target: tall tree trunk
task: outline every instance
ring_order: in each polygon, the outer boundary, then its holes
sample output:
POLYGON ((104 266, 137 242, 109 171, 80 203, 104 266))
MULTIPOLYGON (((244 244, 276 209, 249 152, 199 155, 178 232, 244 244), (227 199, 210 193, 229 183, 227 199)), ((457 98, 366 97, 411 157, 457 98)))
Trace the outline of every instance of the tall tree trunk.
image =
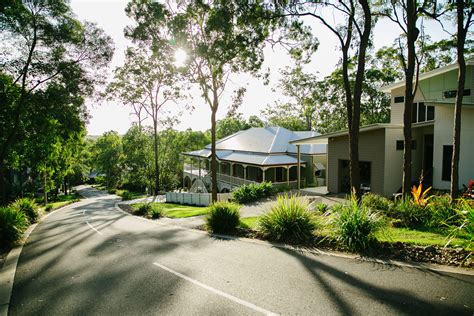
POLYGON ((403 168, 402 191, 404 195, 409 194, 411 189, 412 173, 412 112, 414 96, 417 91, 413 91, 413 80, 415 75, 416 55, 415 45, 419 32, 416 25, 417 19, 416 0, 407 0, 407 47, 408 51, 407 58, 407 62, 405 70, 405 104, 403 116, 404 151, 403 156, 403 168))
POLYGON ((457 45, 457 60, 459 68, 458 73, 458 81, 457 92, 454 111, 453 143, 453 147, 451 169, 451 180, 450 195, 453 201, 458 197, 459 187, 459 164, 460 144, 462 103, 465 85, 466 65, 464 55, 464 48, 467 31, 464 28, 464 0, 457 0, 457 45))
POLYGON ((213 107, 211 110, 211 186, 212 198, 212 202, 216 202, 217 200, 217 170, 216 147, 216 113, 217 107, 213 107))
POLYGON ((0 164, 0 205, 6 204, 7 202, 6 192, 5 183, 5 165, 2 160, 2 162, 0 164))
POLYGON ((155 182, 154 195, 158 195, 159 187, 159 173, 158 154, 158 138, 157 127, 158 123, 156 119, 155 118, 153 123, 154 133, 154 157, 155 177, 155 182))
POLYGON ((47 174, 45 171, 43 174, 43 183, 44 199, 44 205, 47 205, 48 203, 47 185, 47 174))

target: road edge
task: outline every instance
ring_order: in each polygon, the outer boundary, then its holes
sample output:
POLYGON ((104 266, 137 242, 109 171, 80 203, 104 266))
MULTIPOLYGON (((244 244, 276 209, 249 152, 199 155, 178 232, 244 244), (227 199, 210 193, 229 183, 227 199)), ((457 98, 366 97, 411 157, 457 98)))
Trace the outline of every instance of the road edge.
POLYGON ((317 255, 323 255, 348 259, 357 260, 378 264, 389 265, 404 268, 411 268, 423 271, 440 272, 474 276, 474 270, 468 270, 464 268, 441 265, 430 263, 406 262, 394 260, 386 260, 368 257, 363 257, 359 255, 330 251, 325 251, 315 248, 314 249, 302 248, 284 244, 267 241, 258 239, 254 239, 214 233, 210 234, 207 232, 191 228, 184 227, 167 223, 162 223, 154 220, 139 216, 135 216, 123 210, 118 206, 119 202, 115 202, 115 209, 122 213, 145 221, 154 223, 158 225, 166 226, 188 231, 203 235, 229 240, 233 240, 260 245, 310 254, 317 255))
POLYGON ((40 223, 51 215, 59 211, 72 206, 77 203, 81 203, 81 200, 60 207, 49 213, 41 217, 39 221, 28 227, 22 236, 19 243, 13 248, 8 253, 3 266, 0 270, 0 316, 7 316, 9 308, 12 291, 18 263, 21 253, 26 242, 30 235, 37 226, 40 223))

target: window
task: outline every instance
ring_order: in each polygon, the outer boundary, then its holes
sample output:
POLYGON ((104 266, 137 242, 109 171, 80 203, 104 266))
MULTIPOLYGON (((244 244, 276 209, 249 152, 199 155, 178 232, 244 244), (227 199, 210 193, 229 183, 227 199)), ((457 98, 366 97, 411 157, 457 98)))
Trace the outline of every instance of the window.
POLYGON ((394 97, 394 103, 403 103, 404 101, 404 96, 396 96, 398 97, 394 97))
MULTIPOLYGON (((396 143, 396 150, 404 150, 404 141, 402 140, 397 140, 396 143)), ((416 150, 417 146, 417 144, 416 140, 412 140, 412 150, 416 150)))
POLYGON ((451 179, 451 166, 452 156, 453 146, 451 145, 444 145, 443 148, 443 152, 442 173, 442 180, 445 181, 450 181, 451 179))
POLYGON ((416 123, 434 120, 435 114, 434 107, 432 106, 427 106, 422 102, 418 102, 420 103, 413 103, 412 112, 412 123, 416 123))
POLYGON ((404 141, 402 140, 397 140, 396 143, 396 150, 403 150, 404 148, 404 141))
MULTIPOLYGON (((444 98, 455 98, 457 94, 457 90, 446 90, 448 91, 444 91, 443 94, 444 98)), ((463 96, 470 96, 471 94, 471 90, 469 89, 465 89, 463 93, 463 96)))

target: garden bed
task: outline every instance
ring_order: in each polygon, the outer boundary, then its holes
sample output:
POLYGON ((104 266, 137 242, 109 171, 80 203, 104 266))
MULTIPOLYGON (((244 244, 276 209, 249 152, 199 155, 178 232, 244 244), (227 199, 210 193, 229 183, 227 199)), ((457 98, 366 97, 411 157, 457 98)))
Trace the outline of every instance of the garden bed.
MULTIPOLYGON (((171 218, 183 218, 196 216, 205 215, 209 213, 209 208, 207 207, 194 206, 177 204, 171 203, 153 202, 148 204, 150 204, 152 208, 157 208, 161 209, 163 216, 171 218)), ((137 203, 124 208, 122 208, 123 204, 119 204, 119 206, 126 211, 133 214, 138 210, 140 206, 141 206, 147 203, 137 203)))

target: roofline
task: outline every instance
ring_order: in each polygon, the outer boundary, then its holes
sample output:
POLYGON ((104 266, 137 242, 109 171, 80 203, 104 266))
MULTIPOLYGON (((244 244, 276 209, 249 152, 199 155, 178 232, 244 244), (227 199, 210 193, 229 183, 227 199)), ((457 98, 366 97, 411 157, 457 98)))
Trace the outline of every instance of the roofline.
MULTIPOLYGON (((293 166, 297 166, 298 164, 298 162, 285 164, 269 164, 261 165, 253 163, 248 163, 235 160, 217 159, 221 161, 239 163, 244 165, 261 166, 289 166, 289 165, 293 166)), ((306 164, 306 162, 302 160, 300 160, 300 164, 306 164)))
MULTIPOLYGON (((327 144, 327 140, 332 137, 337 137, 344 136, 348 135, 348 130, 344 130, 308 138, 302 139, 295 141, 290 142, 290 144, 298 145, 315 144, 327 144), (318 141, 320 142, 313 142, 318 141)), ((360 133, 367 132, 375 130, 391 128, 403 128, 403 125, 399 124, 381 123, 377 123, 375 124, 367 125, 360 128, 359 131, 360 133)))
MULTIPOLYGON (((427 79, 432 77, 438 75, 454 70, 458 68, 458 63, 454 63, 449 65, 432 70, 419 75, 419 81, 427 79)), ((382 92, 389 93, 394 89, 399 88, 405 86, 405 80, 403 80, 384 86, 380 87, 378 90, 382 92)), ((466 66, 470 66, 474 65, 474 58, 470 58, 466 60, 466 66)))

